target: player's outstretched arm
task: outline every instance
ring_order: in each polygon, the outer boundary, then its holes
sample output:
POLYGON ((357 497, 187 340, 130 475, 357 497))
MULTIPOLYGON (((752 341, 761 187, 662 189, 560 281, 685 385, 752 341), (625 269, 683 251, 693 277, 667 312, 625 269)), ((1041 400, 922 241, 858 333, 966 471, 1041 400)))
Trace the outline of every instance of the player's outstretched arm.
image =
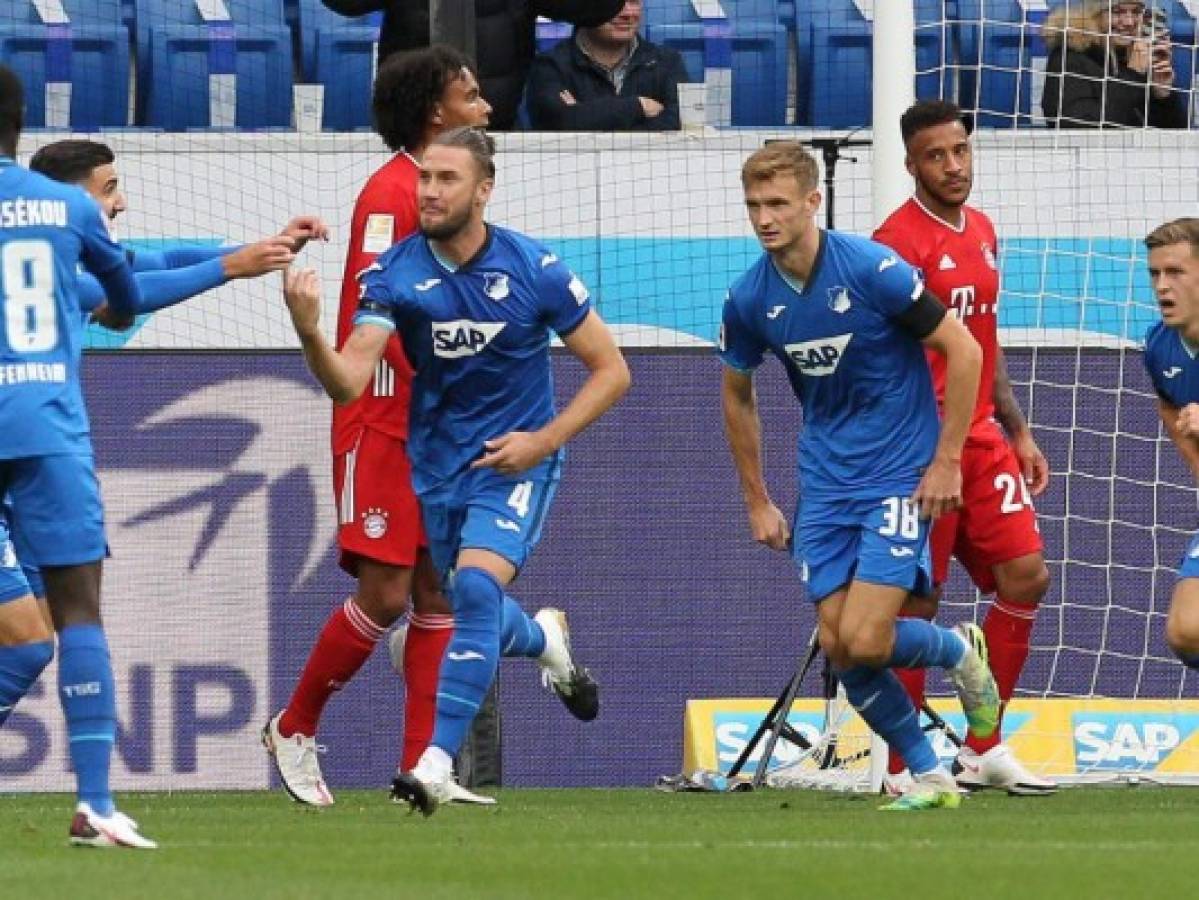
POLYGON ((609 330, 593 309, 579 325, 562 338, 567 349, 580 360, 589 372, 589 376, 565 408, 542 428, 535 432, 512 432, 485 442, 485 453, 472 467, 491 467, 503 474, 516 474, 530 468, 561 447, 615 404, 628 389, 631 379, 627 365, 609 330))
POLYGON ((941 353, 946 358, 946 381, 941 432, 934 456, 912 498, 920 506, 922 518, 935 518, 958 507, 961 502, 962 479, 960 466, 962 450, 973 416, 981 370, 982 352, 977 342, 963 324, 953 315, 945 315, 935 329, 921 340, 924 345, 941 353))
POLYGON ((1160 397, 1158 403, 1159 413, 1167 432, 1184 460, 1199 480, 1199 404, 1191 403, 1180 409, 1160 397))
POLYGON ((726 366, 723 371, 722 384, 722 410, 726 437, 740 481, 754 539, 776 550, 786 550, 790 539, 790 530, 786 519, 770 498, 765 484, 761 462, 761 426, 751 374, 726 366))
POLYGON ((1032 496, 1039 496, 1048 486, 1050 471, 1047 461, 1035 440, 1012 389, 1002 348, 997 348, 992 395, 996 418, 1007 434, 1021 466, 1023 476, 1032 496))
POLYGON ((322 333, 319 326, 321 298, 319 277, 314 269, 285 269, 283 275, 284 297, 308 366, 332 400, 344 405, 358 398, 366 387, 384 351, 390 332, 380 325, 362 324, 356 326, 340 351, 335 350, 322 333))

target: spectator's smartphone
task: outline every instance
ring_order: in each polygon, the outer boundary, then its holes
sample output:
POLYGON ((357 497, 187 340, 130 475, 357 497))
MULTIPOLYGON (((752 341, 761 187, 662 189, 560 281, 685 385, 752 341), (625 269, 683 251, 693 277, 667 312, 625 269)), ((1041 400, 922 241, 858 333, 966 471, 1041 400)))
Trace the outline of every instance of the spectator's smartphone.
POLYGON ((1148 4, 1144 9, 1142 25, 1142 36, 1148 40, 1154 59, 1164 59, 1169 58, 1171 52, 1170 43, 1170 25, 1167 12, 1164 8, 1148 4))

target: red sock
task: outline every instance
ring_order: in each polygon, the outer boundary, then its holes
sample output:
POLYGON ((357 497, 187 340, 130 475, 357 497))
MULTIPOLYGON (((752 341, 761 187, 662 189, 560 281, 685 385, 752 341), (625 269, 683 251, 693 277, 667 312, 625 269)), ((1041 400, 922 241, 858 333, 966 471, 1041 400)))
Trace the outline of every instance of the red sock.
POLYGON ((348 683, 370 655, 385 630, 374 623, 358 608, 351 597, 328 618, 314 646, 289 703, 280 720, 279 729, 284 738, 299 733, 314 737, 324 707, 331 695, 348 683))
POLYGON ((403 666, 406 689, 401 769, 406 772, 415 767, 433 735, 436 707, 436 695, 441 662, 453 634, 453 617, 448 614, 413 614, 409 623, 404 648, 403 666))
MULTIPOLYGON (((912 701, 918 712, 923 704, 925 695, 926 673, 925 668, 897 668, 892 670, 903 686, 907 694, 912 701)), ((894 750, 889 748, 888 763, 888 772, 895 775, 907 768, 907 764, 901 755, 894 750)))
MULTIPOLYGON (((997 597, 990 609, 982 627, 988 645, 990 666, 1004 707, 1011 698, 1029 653, 1030 637, 1036 613, 1036 607, 1020 604, 997 597)), ((985 740, 968 733, 966 741, 967 746, 981 754, 1001 743, 1002 717, 999 726, 991 737, 985 740)))

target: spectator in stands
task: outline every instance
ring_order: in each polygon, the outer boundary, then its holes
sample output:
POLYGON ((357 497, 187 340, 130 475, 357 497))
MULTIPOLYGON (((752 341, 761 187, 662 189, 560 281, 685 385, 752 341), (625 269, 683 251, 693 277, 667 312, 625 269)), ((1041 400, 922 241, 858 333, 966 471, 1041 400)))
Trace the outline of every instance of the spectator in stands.
POLYGON ((1069 0, 1049 13, 1042 32, 1049 51, 1042 108, 1050 127, 1132 127, 1187 128, 1187 116, 1183 92, 1173 90, 1174 75, 1168 34, 1153 32, 1147 25, 1145 4, 1139 0, 1069 0))
MULTIPOLYGON (((535 52, 535 20, 539 16, 580 26, 598 25, 612 18, 621 8, 622 0, 474 0, 477 70, 482 94, 492 105, 490 129, 508 130, 514 127, 527 73, 535 52)), ((430 45, 430 0, 321 0, 330 9, 346 16, 358 16, 382 10, 384 14, 378 53, 379 63, 394 52, 430 45)))
POLYGON ((595 27, 576 27, 573 36, 535 59, 529 75, 528 104, 532 127, 539 130, 574 131, 663 131, 680 129, 678 83, 687 78, 681 56, 673 49, 658 46, 637 36, 643 13, 643 0, 627 0, 614 18, 595 27))

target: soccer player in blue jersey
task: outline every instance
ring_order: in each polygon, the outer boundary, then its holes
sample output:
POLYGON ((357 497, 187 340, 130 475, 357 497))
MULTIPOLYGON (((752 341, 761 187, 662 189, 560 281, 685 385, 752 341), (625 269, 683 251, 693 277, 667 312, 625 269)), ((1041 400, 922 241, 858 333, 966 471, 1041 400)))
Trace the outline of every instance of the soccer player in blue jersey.
POLYGON ((895 620, 910 592, 928 591, 931 571, 927 543, 931 519, 961 503, 960 454, 973 415, 982 353, 964 326, 924 289, 922 276, 888 248, 866 239, 818 228, 813 220, 820 203, 817 162, 796 142, 775 142, 751 155, 741 173, 749 219, 765 253, 731 288, 723 309, 720 354, 724 364, 722 396, 726 434, 739 476, 754 538, 775 550, 791 549, 806 575, 809 597, 817 603, 821 643, 854 706, 873 729, 903 755, 915 778, 909 791, 884 808, 902 810, 958 806, 959 791, 919 726, 918 714, 890 667, 944 667, 957 688, 972 729, 990 735, 998 723, 999 701, 980 628, 968 623, 951 631, 922 620, 895 620), (805 415, 799 447, 800 502, 793 530, 770 498, 762 472, 759 419, 752 378, 768 351, 782 362, 805 415), (940 427, 924 346, 945 355, 948 369, 944 424, 940 427))
MULTIPOLYGON (((138 290, 123 250, 112 240, 96 204, 83 192, 17 166, 14 159, 23 121, 23 88, 10 69, 0 67, 0 354, 0 489, 11 501, 11 524, 26 537, 32 562, 42 570, 59 648, 59 693, 66 720, 71 760, 76 774, 78 803, 69 831, 73 844, 154 848, 130 818, 116 810, 109 786, 109 766, 116 729, 115 694, 111 662, 100 616, 101 561, 106 549, 102 510, 79 374, 82 324, 75 285, 80 264, 100 280, 115 318, 129 324, 140 300, 138 290)), ((43 618, 26 591, 13 600, 13 565, 0 566, 4 645, 0 650, 0 707, 12 706, 5 698, 21 695, 48 663, 53 649, 49 640, 20 641, 21 634, 35 634, 43 618)), ((12 563, 11 546, 6 537, 0 548, 3 563, 12 563)))
MULTIPOLYGON (((1162 318, 1148 330, 1143 361, 1158 396, 1159 411, 1164 426, 1185 462, 1199 480, 1199 300, 1199 218, 1182 218, 1161 225, 1146 237, 1149 273, 1162 318)), ((1186 666, 1199 671, 1199 534, 1195 535, 1182 558, 1166 624, 1166 640, 1173 651, 1186 666)))
POLYGON ((548 248, 522 235, 484 222, 484 211, 494 184, 493 141, 479 129, 456 128, 436 136, 421 159, 418 194, 421 231, 380 256, 362 277, 362 298, 352 334, 337 353, 319 330, 319 288, 316 272, 285 273, 285 296, 309 366, 335 402, 350 402, 367 384, 393 329, 399 332, 414 372, 409 444, 414 488, 421 502, 431 554, 452 602, 455 630, 441 667, 433 738, 414 769, 393 781, 393 796, 428 815, 451 796, 452 759, 493 680, 499 655, 537 657, 546 679, 577 717, 590 720, 599 711, 594 682, 572 660, 564 614, 546 608, 530 619, 505 592, 537 542, 560 477, 565 443, 612 406, 629 387, 628 367, 580 281, 548 248), (549 353, 551 330, 585 366, 590 374, 568 405, 555 415, 549 353))

